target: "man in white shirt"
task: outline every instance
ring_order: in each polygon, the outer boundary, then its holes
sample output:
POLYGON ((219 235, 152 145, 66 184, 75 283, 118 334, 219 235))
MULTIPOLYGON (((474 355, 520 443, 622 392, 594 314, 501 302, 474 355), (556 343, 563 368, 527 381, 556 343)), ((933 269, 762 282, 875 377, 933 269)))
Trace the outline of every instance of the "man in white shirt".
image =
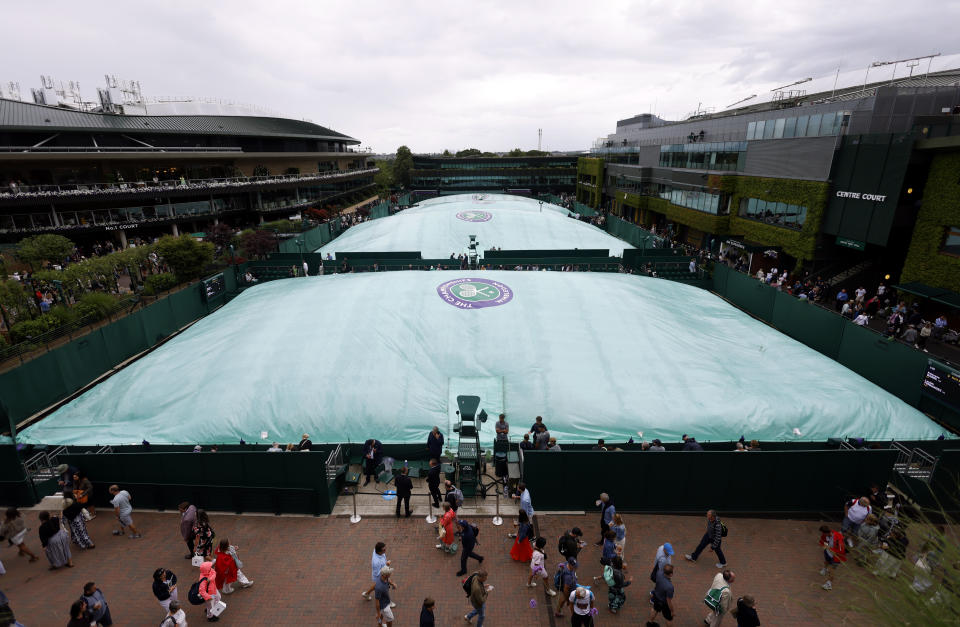
POLYGON ((187 627, 188 625, 185 614, 178 601, 174 600, 170 602, 167 615, 161 623, 159 627, 187 627))
POLYGON ((869 322, 869 317, 863 312, 859 313, 853 322, 860 326, 866 326, 869 322))
POLYGON ((268 451, 266 452, 282 452, 282 449, 279 444, 280 443, 274 442, 272 446, 266 450, 268 451))
POLYGON ((841 527, 841 531, 847 539, 848 546, 853 546, 850 536, 855 535, 866 518, 872 511, 868 497, 862 497, 851 501, 845 505, 845 515, 841 527))
POLYGON ((582 586, 579 586, 571 592, 568 599, 571 609, 571 620, 572 627, 593 627, 593 619, 592 612, 594 605, 595 598, 593 592, 582 586))

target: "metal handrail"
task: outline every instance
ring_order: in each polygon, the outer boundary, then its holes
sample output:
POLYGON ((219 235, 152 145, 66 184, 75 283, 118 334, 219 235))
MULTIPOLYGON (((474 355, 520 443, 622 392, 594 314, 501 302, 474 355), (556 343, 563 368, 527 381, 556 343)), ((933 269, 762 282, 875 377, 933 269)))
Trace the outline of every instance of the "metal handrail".
POLYGON ((326 463, 326 475, 328 481, 335 479, 338 473, 339 469, 343 464, 343 455, 342 444, 338 444, 328 457, 326 463))

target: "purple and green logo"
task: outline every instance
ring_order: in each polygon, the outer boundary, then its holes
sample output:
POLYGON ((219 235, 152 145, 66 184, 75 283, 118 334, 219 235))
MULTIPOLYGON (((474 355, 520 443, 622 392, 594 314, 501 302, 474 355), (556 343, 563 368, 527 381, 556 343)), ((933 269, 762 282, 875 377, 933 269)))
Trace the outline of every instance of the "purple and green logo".
POLYGON ((455 215, 458 219, 469 222, 485 222, 491 220, 493 216, 492 213, 481 210, 468 210, 459 212, 455 215))
POLYGON ((498 306, 508 303, 513 297, 513 292, 507 285, 493 280, 473 278, 462 278, 445 282, 438 286, 437 291, 441 298, 451 305, 461 309, 473 309, 498 306))

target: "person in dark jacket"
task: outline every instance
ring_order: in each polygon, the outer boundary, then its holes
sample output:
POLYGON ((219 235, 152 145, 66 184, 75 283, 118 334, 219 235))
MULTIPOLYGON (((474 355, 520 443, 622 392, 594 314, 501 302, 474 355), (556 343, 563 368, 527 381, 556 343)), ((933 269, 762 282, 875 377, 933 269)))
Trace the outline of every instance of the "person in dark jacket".
POLYGON ((380 463, 382 458, 382 443, 375 439, 369 439, 363 444, 362 454, 364 461, 364 470, 365 478, 364 487, 370 483, 371 478, 375 478, 376 470, 380 463))
POLYGON ((395 480, 397 499, 396 508, 396 517, 400 518, 401 504, 401 500, 405 507, 405 516, 408 517, 411 515, 410 501, 413 487, 412 481, 409 476, 409 468, 405 466, 395 480))
POLYGON ((736 611, 736 618, 738 627, 759 627, 761 624, 758 617, 754 597, 750 595, 745 595, 737 600, 736 611))
POLYGON ((459 531, 461 538, 461 566, 460 570, 457 574, 457 576, 465 575, 467 571, 466 565, 467 559, 471 557, 477 560, 482 564, 484 558, 473 551, 477 543, 477 540, 473 530, 473 526, 469 521, 463 520, 458 520, 459 531))
POLYGON ((583 533, 578 527, 574 527, 573 529, 564 533, 560 538, 558 544, 558 552, 566 558, 576 558, 584 545, 582 539, 583 533))
POLYGON ((429 463, 430 468, 427 474, 427 483, 433 502, 433 507, 440 508, 441 496, 439 487, 441 480, 441 467, 438 459, 432 458, 429 463))
POLYGON ((689 437, 685 434, 682 437, 684 444, 681 450, 684 451, 703 451, 702 446, 697 442, 695 438, 689 437))
POLYGON ((70 612, 70 620, 67 624, 67 627, 89 627, 91 624, 91 615, 88 609, 86 601, 82 598, 80 598, 71 605, 70 612))
POLYGON ((428 597, 424 599, 421 610, 419 627, 434 627, 435 625, 434 611, 435 603, 434 599, 428 597))
POLYGON ((440 431, 438 426, 434 426, 427 438, 427 446, 430 458, 441 458, 443 453, 444 437, 440 431))
POLYGON ((628 579, 624 574, 624 564, 621 556, 615 556, 611 561, 614 585, 608 587, 608 608, 611 614, 616 614, 624 604, 626 600, 624 589, 632 583, 632 577, 628 579))
POLYGON ((704 548, 710 545, 711 550, 716 554, 718 561, 716 568, 723 569, 726 565, 725 557, 721 549, 722 533, 722 526, 719 518, 714 510, 709 510, 706 515, 707 521, 706 532, 702 538, 700 543, 692 554, 686 554, 685 557, 688 561, 695 562, 704 548))
POLYGON ((170 602, 176 600, 178 595, 176 587, 177 581, 176 575, 172 571, 162 568, 158 568, 153 575, 152 590, 160 605, 165 611, 169 610, 170 602))

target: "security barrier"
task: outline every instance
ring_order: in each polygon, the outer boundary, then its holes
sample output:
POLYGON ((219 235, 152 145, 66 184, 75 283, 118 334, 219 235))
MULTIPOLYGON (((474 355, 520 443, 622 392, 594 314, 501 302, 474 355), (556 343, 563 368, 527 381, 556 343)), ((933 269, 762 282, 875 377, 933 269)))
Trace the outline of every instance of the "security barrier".
POLYGON ((872 450, 835 450, 724 452, 665 452, 527 451, 524 455, 524 478, 538 510, 596 510, 594 503, 602 491, 612 495, 619 510, 641 512, 704 512, 711 507, 729 513, 837 512, 847 495, 860 493, 873 483, 884 485, 891 476, 898 452, 891 449, 872 450))

